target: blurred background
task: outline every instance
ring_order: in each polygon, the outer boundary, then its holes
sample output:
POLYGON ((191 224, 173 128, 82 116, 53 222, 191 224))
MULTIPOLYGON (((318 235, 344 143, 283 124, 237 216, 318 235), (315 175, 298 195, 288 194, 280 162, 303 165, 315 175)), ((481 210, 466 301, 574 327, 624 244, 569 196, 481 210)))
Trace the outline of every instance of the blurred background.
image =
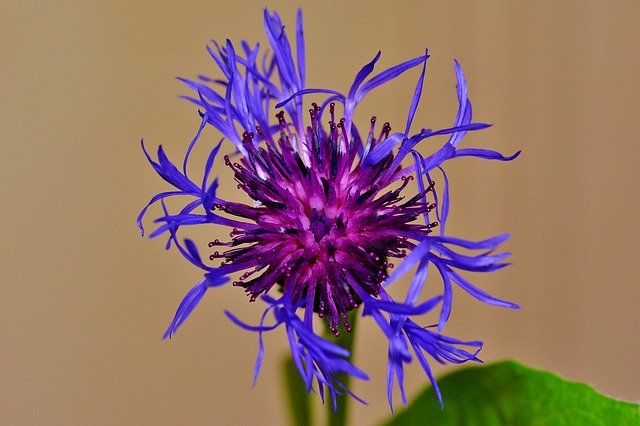
MULTIPOLYGON (((179 159, 200 122, 194 107, 176 96, 188 93, 173 77, 215 73, 215 68, 204 48, 209 39, 263 41, 262 2, 93 1, 2 2, 0 49, 0 188, 2 235, 0 306, 1 331, 0 414, 4 424, 194 424, 281 424, 285 419, 278 366, 288 347, 280 331, 267 338, 266 362, 256 387, 251 383, 258 338, 232 325, 222 314, 227 308, 251 323, 262 310, 232 286, 211 291, 172 342, 160 338, 183 295, 201 276, 175 252, 164 252, 163 241, 140 238, 134 219, 151 195, 168 188, 145 161, 138 142, 144 137, 150 148, 163 143, 172 159, 179 159)), ((603 393, 631 400, 640 400, 638 247, 638 179, 640 2, 604 1, 520 2, 353 1, 304 2, 308 85, 347 90, 357 70, 382 49, 379 70, 419 55, 428 47, 431 53, 422 103, 413 125, 436 128, 450 126, 456 111, 453 59, 458 57, 466 73, 476 120, 494 123, 493 128, 467 135, 463 145, 524 153, 511 164, 460 158, 447 164, 453 198, 448 233, 475 239, 510 231, 514 266, 475 281, 488 292, 523 304, 521 312, 494 308, 459 293, 447 333, 463 339, 484 339, 483 360, 510 358, 557 372, 568 379, 587 382, 603 393)), ((354 405, 353 424, 369 424, 388 415, 385 390, 386 341, 373 325, 361 320, 356 348, 357 363, 372 376, 370 383, 357 383, 354 390, 371 405, 354 405)), ((377 91, 359 112, 363 121, 373 114, 401 128, 417 77, 416 71, 377 91)), ((266 5, 279 11, 292 32, 297 5, 274 0, 266 5)), ((407 371, 407 389, 411 395, 427 381, 415 362, 407 371)), ((219 166, 223 191, 236 188, 227 169, 219 166)), ((211 144, 219 139, 212 130, 202 138, 211 144)), ((194 154, 204 162, 205 148, 194 154)))

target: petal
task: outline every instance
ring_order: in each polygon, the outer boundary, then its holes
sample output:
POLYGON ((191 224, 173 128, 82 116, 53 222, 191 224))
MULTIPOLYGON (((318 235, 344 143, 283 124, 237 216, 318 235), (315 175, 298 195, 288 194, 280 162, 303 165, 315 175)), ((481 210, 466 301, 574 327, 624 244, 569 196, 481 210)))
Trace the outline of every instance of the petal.
POLYGON ((367 155, 364 159, 363 164, 364 167, 370 167, 378 163, 388 155, 393 149, 397 145, 405 139, 405 135, 401 133, 394 133, 376 145, 367 155))
POLYGON ((296 52, 298 67, 298 72, 300 76, 300 83, 301 87, 305 87, 305 47, 303 25, 303 20, 302 9, 298 9, 296 17, 296 52))
POLYGON ((279 16, 275 11, 272 16, 266 8, 264 10, 264 26, 266 35, 276 58, 279 70, 283 79, 282 84, 296 91, 301 89, 300 81, 295 71, 291 50, 288 40, 284 31, 284 27, 279 16))
POLYGON ((405 130, 405 134, 409 134, 410 128, 421 97, 426 69, 426 64, 429 57, 428 50, 425 52, 422 70, 418 79, 414 92, 408 114, 406 126, 405 130))
POLYGON ((203 280, 191 289, 185 296, 179 306, 172 321, 163 336, 163 340, 171 337, 188 317, 198 304, 204 295, 207 289, 206 280, 203 280))
MULTIPOLYGON (((454 60, 454 66, 457 82, 456 89, 457 87, 457 94, 459 106, 456 118, 454 122, 454 126, 459 126, 470 123, 472 118, 472 111, 471 104, 468 98, 468 90, 464 74, 457 60, 454 60)), ((460 131, 453 134, 449 141, 451 145, 456 146, 462 139, 465 135, 467 131, 460 131)))
POLYGON ((415 303, 420 295, 425 282, 427 277, 429 261, 428 253, 421 261, 408 289, 405 301, 406 304, 411 304, 415 303))
POLYGON ((452 156, 455 151, 454 147, 448 143, 446 143, 439 150, 425 159, 423 163, 424 172, 426 173, 430 171, 441 164, 445 161, 452 156))
POLYGON ((442 296, 437 296, 435 297, 415 306, 408 304, 391 301, 376 300, 372 298, 368 300, 363 311, 363 315, 370 315, 371 311, 375 309, 393 314, 410 315, 422 315, 430 311, 442 300, 442 296))
POLYGON ((465 148, 456 150, 452 158, 467 156, 470 156, 489 160, 510 161, 518 157, 521 153, 521 151, 518 151, 514 154, 510 156, 504 156, 496 151, 485 149, 469 148, 465 148))
POLYGON ((379 86, 395 78, 410 69, 422 63, 426 60, 426 56, 419 56, 421 57, 414 58, 392 67, 378 74, 370 79, 360 87, 354 97, 355 104, 358 104, 367 93, 379 86))
POLYGON ((187 171, 187 166, 189 157, 192 150, 200 136, 207 122, 206 114, 204 114, 201 123, 194 137, 190 143, 187 149, 183 163, 183 172, 184 176, 188 178, 187 171))
POLYGON ((142 220, 148 208, 153 204, 165 198, 172 196, 187 195, 192 195, 179 191, 171 191, 169 192, 164 192, 157 194, 150 199, 146 206, 142 209, 137 218, 136 222, 140 231, 142 236, 144 236, 144 229, 142 224, 142 220))
POLYGON ((209 100, 222 107, 224 106, 224 97, 219 94, 209 87, 204 84, 187 79, 178 77, 177 79, 196 93, 200 93, 209 100))
POLYGON ((366 77, 374 70, 375 66, 381 55, 381 51, 378 51, 374 58, 368 63, 362 67, 356 75, 353 83, 350 88, 348 95, 348 99, 353 100, 360 86, 366 77))
POLYGON ((443 179, 442 202, 440 208, 440 213, 438 219, 440 222, 440 234, 444 235, 446 221, 448 217, 449 209, 450 205, 449 198, 449 188, 448 179, 446 174, 444 170, 438 165, 438 169, 442 172, 443 179))
POLYGON ((263 332, 272 330, 278 327, 282 322, 277 320, 276 323, 270 326, 258 325, 260 326, 251 326, 237 318, 234 314, 227 310, 223 311, 227 317, 236 325, 241 328, 248 331, 257 332, 263 332))
POLYGON ((284 100, 276 104, 274 108, 281 108, 295 98, 299 97, 306 94, 315 93, 324 93, 333 94, 340 97, 345 97, 339 92, 334 90, 328 89, 312 88, 308 88, 296 92, 284 100))
POLYGON ((495 249, 496 247, 510 238, 510 234, 505 233, 500 235, 487 239, 475 242, 462 239, 454 237, 448 236, 431 237, 434 241, 452 244, 469 249, 495 249))
POLYGON ((475 286, 451 269, 447 267, 447 271, 451 279, 459 285, 465 291, 475 298, 485 303, 497 306, 514 309, 520 309, 520 306, 516 304, 490 295, 475 286))
POLYGON ((385 281, 384 287, 386 287, 401 277, 407 272, 427 254, 431 247, 431 242, 428 238, 423 239, 401 263, 393 271, 385 281))
POLYGON ((435 265, 439 271, 441 275, 443 282, 443 303, 439 318, 438 325, 438 332, 442 332, 443 329, 451 314, 453 294, 452 289, 451 280, 444 266, 438 262, 434 262, 435 265))
POLYGON ((152 160, 144 145, 143 141, 140 142, 144 153, 147 159, 157 173, 167 182, 179 189, 187 193, 193 194, 197 187, 194 183, 190 181, 178 171, 178 170, 168 159, 161 146, 158 147, 158 162, 152 160))

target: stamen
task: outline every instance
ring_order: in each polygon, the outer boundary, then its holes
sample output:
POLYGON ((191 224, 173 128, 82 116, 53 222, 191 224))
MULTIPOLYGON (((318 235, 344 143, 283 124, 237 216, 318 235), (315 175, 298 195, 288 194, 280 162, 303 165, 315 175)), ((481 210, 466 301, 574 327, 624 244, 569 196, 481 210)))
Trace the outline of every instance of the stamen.
POLYGON ((315 131, 316 129, 317 115, 315 111, 316 110, 312 108, 308 110, 309 112, 310 117, 311 121, 311 126, 312 131, 315 131))
POLYGON ((347 148, 349 144, 349 138, 347 134, 346 127, 344 124, 346 120, 342 117, 337 125, 338 129, 339 127, 342 131, 343 141, 343 146, 345 153, 347 150, 347 148))
POLYGON ((400 187, 400 188, 397 189, 396 192, 399 193, 405 188, 410 181, 414 179, 415 178, 411 175, 407 176, 403 176, 401 179, 403 182, 400 187))
POLYGON ((332 120, 328 122, 330 129, 330 138, 332 142, 337 141, 338 137, 337 128, 334 121, 332 120))
POLYGON ((388 137, 391 130, 391 127, 389 122, 385 122, 383 126, 382 130, 379 137, 378 136, 378 141, 381 141, 387 138, 388 137))
MULTIPOLYGON (((284 111, 280 111, 275 115, 278 120, 278 122, 280 129, 283 134, 285 134, 285 137, 291 139, 295 139, 295 135, 290 130, 288 122, 286 120, 284 115, 285 115, 284 111)), ((291 145, 294 146, 294 144, 291 145)))
MULTIPOLYGON (((374 167, 354 167, 355 155, 342 155, 350 148, 351 140, 343 118, 336 122, 335 102, 328 105, 331 117, 327 130, 323 129, 319 106, 314 103, 308 110, 310 121, 306 136, 310 142, 308 164, 303 161, 293 145, 298 136, 285 118, 285 110, 276 113, 280 135, 276 143, 268 142, 265 149, 257 149, 252 131, 242 133, 242 141, 250 153, 245 159, 232 163, 229 156, 224 157, 225 163, 234 172, 237 185, 256 202, 255 206, 220 202, 214 203, 213 208, 255 222, 246 226, 236 223, 229 242, 211 241, 208 247, 223 246, 235 248, 224 251, 214 251, 209 260, 222 259, 221 266, 232 265, 240 275, 232 285, 243 287, 253 302, 275 284, 298 304, 310 291, 314 292, 306 306, 327 321, 330 331, 338 337, 342 325, 348 333, 352 327, 348 320, 348 312, 359 307, 353 284, 332 276, 324 271, 344 270, 358 277, 356 285, 376 298, 395 264, 390 259, 407 257, 406 249, 415 246, 405 234, 427 236, 438 223, 409 224, 421 214, 436 208, 436 202, 427 202, 425 196, 436 184, 427 177, 428 187, 403 204, 399 204, 400 196, 414 176, 405 176, 397 189, 376 195, 388 187, 379 178, 389 166, 389 161, 381 161, 374 167), (310 280, 324 283, 313 290, 310 280), (270 179, 265 180, 260 170, 268 170, 270 179), (309 250, 310 240, 319 247, 309 250)), ((378 142, 388 137, 391 131, 390 123, 383 124, 378 140, 373 137, 378 119, 374 115, 370 120, 369 136, 365 150, 370 149, 378 142)), ((259 138, 271 140, 271 130, 256 126, 255 131, 259 138)))
POLYGON ((245 131, 243 134, 243 141, 242 139, 243 144, 250 145, 252 146, 252 141, 254 137, 254 133, 252 132, 245 131))
POLYGON ((218 239, 214 239, 216 240, 211 241, 208 243, 208 247, 221 246, 231 246, 231 243, 229 242, 222 242, 218 239))

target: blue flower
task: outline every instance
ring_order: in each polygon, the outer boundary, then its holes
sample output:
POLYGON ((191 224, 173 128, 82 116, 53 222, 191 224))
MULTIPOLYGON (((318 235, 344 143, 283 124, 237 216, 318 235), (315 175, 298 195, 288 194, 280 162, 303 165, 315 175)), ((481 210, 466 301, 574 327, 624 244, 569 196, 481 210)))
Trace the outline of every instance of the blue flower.
POLYGON ((460 271, 491 272, 505 267, 508 254, 497 251, 508 235, 470 242, 444 233, 449 209, 448 181, 442 165, 452 158, 467 156, 504 161, 514 159, 486 149, 457 148, 467 132, 484 129, 490 125, 473 121, 465 77, 457 60, 454 65, 459 106, 453 125, 444 129, 410 130, 420 100, 429 52, 374 75, 380 52, 357 73, 347 94, 324 88, 310 88, 305 86, 305 51, 301 11, 296 18, 295 55, 278 14, 264 10, 264 27, 272 54, 242 41, 239 51, 228 39, 223 46, 215 43, 207 49, 222 73, 220 78, 179 79, 195 93, 187 99, 200 107, 201 125, 188 147, 180 171, 160 146, 155 161, 142 144, 145 155, 156 172, 174 188, 153 196, 138 217, 139 229, 149 206, 161 201, 164 213, 151 237, 167 235, 167 248, 175 247, 182 256, 203 272, 204 278, 186 294, 164 336, 172 337, 209 289, 226 284, 234 276, 233 286, 242 287, 252 300, 266 304, 260 324, 251 327, 227 311, 227 316, 241 328, 258 333, 259 349, 253 377, 257 378, 264 354, 263 333, 284 328, 290 344, 292 357, 309 391, 316 385, 323 400, 326 388, 335 406, 336 395, 350 391, 336 378, 343 373, 366 381, 367 375, 350 362, 350 353, 314 330, 313 315, 324 318, 332 334, 351 331, 347 312, 361 308, 363 315, 372 317, 388 341, 388 396, 391 407, 393 386, 397 383, 404 402, 403 367, 415 356, 442 401, 427 358, 443 363, 477 362, 481 341, 461 341, 441 334, 451 313, 453 284, 485 303, 516 309, 517 305, 489 295, 462 276, 460 271), (393 132, 389 123, 378 126, 376 116, 359 129, 353 118, 358 104, 371 91, 415 67, 421 68, 403 131, 393 132), (201 178, 195 181, 186 173, 190 155, 205 126, 212 126, 235 147, 237 161, 225 154, 224 165, 234 176, 239 188, 255 201, 251 206, 216 196, 217 181, 211 175, 222 140, 212 148, 201 178), (177 238, 183 227, 212 224, 232 228, 230 241, 211 240, 209 262, 204 263, 193 240, 177 238), (443 287, 440 295, 420 303, 429 268, 439 273, 443 287), (395 301, 385 289, 417 266, 404 300, 395 301), (417 151, 418 145, 438 136, 447 136, 443 145, 425 158, 417 151), (418 325, 421 317, 440 305, 439 321, 433 330, 418 325), (164 204, 165 198, 186 197, 184 207, 171 215, 164 204), (306 94, 325 94, 324 103, 305 105, 303 101, 306 94), (433 173, 442 174, 442 188, 437 191, 433 173), (415 178, 418 190, 412 193, 406 186, 415 178), (336 105, 341 106, 342 116, 338 116, 336 105))

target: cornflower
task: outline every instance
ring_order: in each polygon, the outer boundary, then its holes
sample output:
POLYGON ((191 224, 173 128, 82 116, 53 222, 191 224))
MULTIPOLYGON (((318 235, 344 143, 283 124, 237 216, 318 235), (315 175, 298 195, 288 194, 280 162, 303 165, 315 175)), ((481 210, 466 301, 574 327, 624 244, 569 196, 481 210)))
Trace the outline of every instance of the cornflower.
POLYGON ((342 373, 365 381, 369 377, 351 362, 350 353, 314 328, 314 315, 323 318, 332 334, 352 331, 347 314, 355 309, 372 318, 388 341, 387 393, 390 406, 395 382, 405 404, 404 365, 412 361, 412 351, 443 403, 427 357, 441 363, 477 362, 481 341, 463 341, 441 334, 452 310, 452 285, 456 285, 481 302, 516 309, 516 304, 489 295, 462 276, 459 271, 490 272, 504 268, 509 252, 497 253, 497 247, 509 237, 505 234, 477 242, 449 236, 444 230, 449 211, 449 189, 443 164, 450 159, 468 156, 509 162, 520 153, 507 157, 493 150, 458 147, 467 132, 484 129, 490 125, 473 121, 465 76, 456 60, 458 110, 452 128, 410 132, 424 83, 428 52, 371 76, 381 52, 360 69, 346 95, 335 90, 307 87, 302 12, 298 11, 295 32, 295 57, 279 15, 264 9, 264 27, 271 51, 262 53, 259 46, 242 41, 239 52, 229 40, 222 46, 214 42, 207 50, 221 71, 221 78, 179 79, 196 94, 186 98, 198 106, 202 121, 186 151, 181 170, 169 159, 160 145, 155 161, 142 145, 149 163, 174 189, 154 195, 137 218, 143 235, 142 220, 149 206, 161 201, 164 213, 151 237, 167 235, 167 248, 174 246, 182 256, 203 272, 204 277, 186 294, 165 334, 167 339, 176 332, 210 288, 222 286, 234 278, 231 285, 243 288, 252 302, 259 301, 265 306, 259 325, 248 325, 226 310, 227 317, 241 328, 258 333, 258 354, 253 376, 256 380, 264 357, 263 334, 284 327, 293 360, 309 392, 316 384, 323 402, 326 388, 336 409, 336 396, 349 391, 337 377, 342 373), (421 68, 403 131, 393 132, 389 123, 379 125, 373 116, 361 133, 353 119, 358 104, 373 90, 415 67, 421 68), (217 196, 217 179, 211 177, 215 161, 225 139, 235 147, 235 155, 224 155, 224 163, 242 191, 253 200, 252 206, 217 196), (224 136, 210 151, 201 179, 194 180, 186 173, 190 155, 206 126, 212 126, 224 136), (192 240, 177 238, 182 228, 195 225, 202 229, 211 225, 230 227, 230 240, 213 239, 208 245, 208 263, 192 240), (429 267, 442 278, 442 293, 421 301, 429 267), (394 300, 386 289, 417 266, 403 300, 394 300), (417 149, 426 139, 447 135, 447 141, 426 158, 417 149), (185 196, 190 199, 179 212, 170 214, 163 200, 185 196), (440 305, 437 326, 419 326, 419 318, 440 305), (326 95, 325 101, 308 105, 305 112, 304 95, 326 95), (437 190, 431 175, 436 171, 442 175, 442 190, 437 190), (418 184, 414 193, 408 185, 413 179, 418 184), (337 116, 336 105, 344 112, 337 116), (392 260, 401 260, 396 268, 392 260))

